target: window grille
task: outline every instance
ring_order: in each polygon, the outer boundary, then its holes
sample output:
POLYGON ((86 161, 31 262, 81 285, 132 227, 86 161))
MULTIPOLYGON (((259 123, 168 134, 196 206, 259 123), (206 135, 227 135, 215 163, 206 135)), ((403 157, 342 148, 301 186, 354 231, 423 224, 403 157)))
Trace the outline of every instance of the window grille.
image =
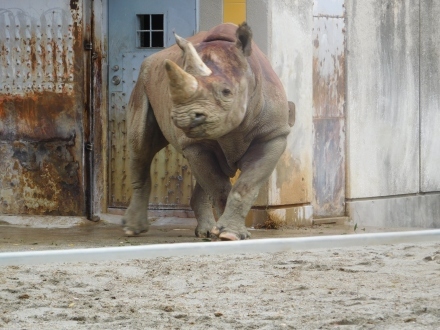
POLYGON ((137 17, 138 24, 137 37, 137 48, 159 48, 164 47, 164 14, 138 14, 137 17))

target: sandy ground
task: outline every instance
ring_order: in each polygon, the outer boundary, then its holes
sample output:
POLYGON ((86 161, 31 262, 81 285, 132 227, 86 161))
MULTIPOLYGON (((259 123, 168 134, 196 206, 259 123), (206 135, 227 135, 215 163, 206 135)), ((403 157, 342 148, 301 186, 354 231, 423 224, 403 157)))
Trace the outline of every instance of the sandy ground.
MULTIPOLYGON (((140 260, 66 264, 50 264, 34 266, 5 266, 0 269, 0 328, 13 329, 340 329, 440 329, 440 241, 422 243, 305 251, 274 254, 231 255, 140 260)), ((4 251, 87 246, 77 234, 61 243, 63 236, 53 245, 56 233, 44 240, 41 234, 19 240, 17 230, 35 232, 36 229, 3 226, 0 230, 1 236, 0 248, 4 251)), ((193 233, 182 230, 167 232, 162 228, 167 234, 163 240, 189 240, 193 233)), ((128 244, 119 237, 109 235, 107 240, 100 239, 88 246, 128 244)), ((333 228, 320 227, 309 230, 316 234, 331 232, 333 228)), ((153 239, 151 234, 130 243, 153 239)))

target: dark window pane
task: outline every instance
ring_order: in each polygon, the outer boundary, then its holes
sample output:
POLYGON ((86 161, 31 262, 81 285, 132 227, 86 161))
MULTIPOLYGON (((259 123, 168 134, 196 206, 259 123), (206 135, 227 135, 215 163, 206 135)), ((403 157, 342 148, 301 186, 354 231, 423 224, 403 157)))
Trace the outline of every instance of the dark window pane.
POLYGON ((139 47, 151 47, 150 44, 150 32, 138 32, 139 38, 139 47))
POLYGON ((157 15, 151 15, 152 25, 152 30, 163 30, 164 28, 164 15, 159 14, 161 15, 155 14, 157 15))
POLYGON ((138 15, 139 21, 139 30, 150 30, 150 15, 138 15))
POLYGON ((152 32, 152 42, 151 47, 164 47, 164 34, 161 30, 161 32, 152 32))

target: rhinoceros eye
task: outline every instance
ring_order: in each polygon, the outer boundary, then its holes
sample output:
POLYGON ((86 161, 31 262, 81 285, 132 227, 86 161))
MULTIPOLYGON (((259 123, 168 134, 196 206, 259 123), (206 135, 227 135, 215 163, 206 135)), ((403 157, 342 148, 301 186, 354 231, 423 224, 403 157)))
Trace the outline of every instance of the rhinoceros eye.
POLYGON ((222 90, 223 97, 224 96, 230 96, 232 92, 231 91, 230 89, 226 88, 222 90))

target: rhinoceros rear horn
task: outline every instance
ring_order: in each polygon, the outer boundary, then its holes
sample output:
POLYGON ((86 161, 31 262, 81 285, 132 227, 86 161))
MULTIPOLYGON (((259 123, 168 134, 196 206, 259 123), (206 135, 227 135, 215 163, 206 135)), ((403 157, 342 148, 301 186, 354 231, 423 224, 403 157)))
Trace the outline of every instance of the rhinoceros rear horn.
POLYGON ((186 72, 173 62, 169 60, 165 60, 164 64, 169 80, 169 84, 171 97, 174 103, 178 103, 182 102, 186 100, 190 97, 196 92, 198 87, 198 83, 196 78, 190 74, 186 72))
POLYGON ((184 51, 184 70, 189 73, 194 75, 205 76, 209 76, 212 72, 201 59, 191 42, 190 42, 174 33, 177 45, 184 51))
POLYGON ((252 46, 251 48, 252 40, 252 31, 251 29, 246 22, 243 22, 243 23, 239 25, 236 34, 237 41, 236 42, 236 46, 244 52, 242 53, 246 56, 250 56, 252 51, 252 46))

